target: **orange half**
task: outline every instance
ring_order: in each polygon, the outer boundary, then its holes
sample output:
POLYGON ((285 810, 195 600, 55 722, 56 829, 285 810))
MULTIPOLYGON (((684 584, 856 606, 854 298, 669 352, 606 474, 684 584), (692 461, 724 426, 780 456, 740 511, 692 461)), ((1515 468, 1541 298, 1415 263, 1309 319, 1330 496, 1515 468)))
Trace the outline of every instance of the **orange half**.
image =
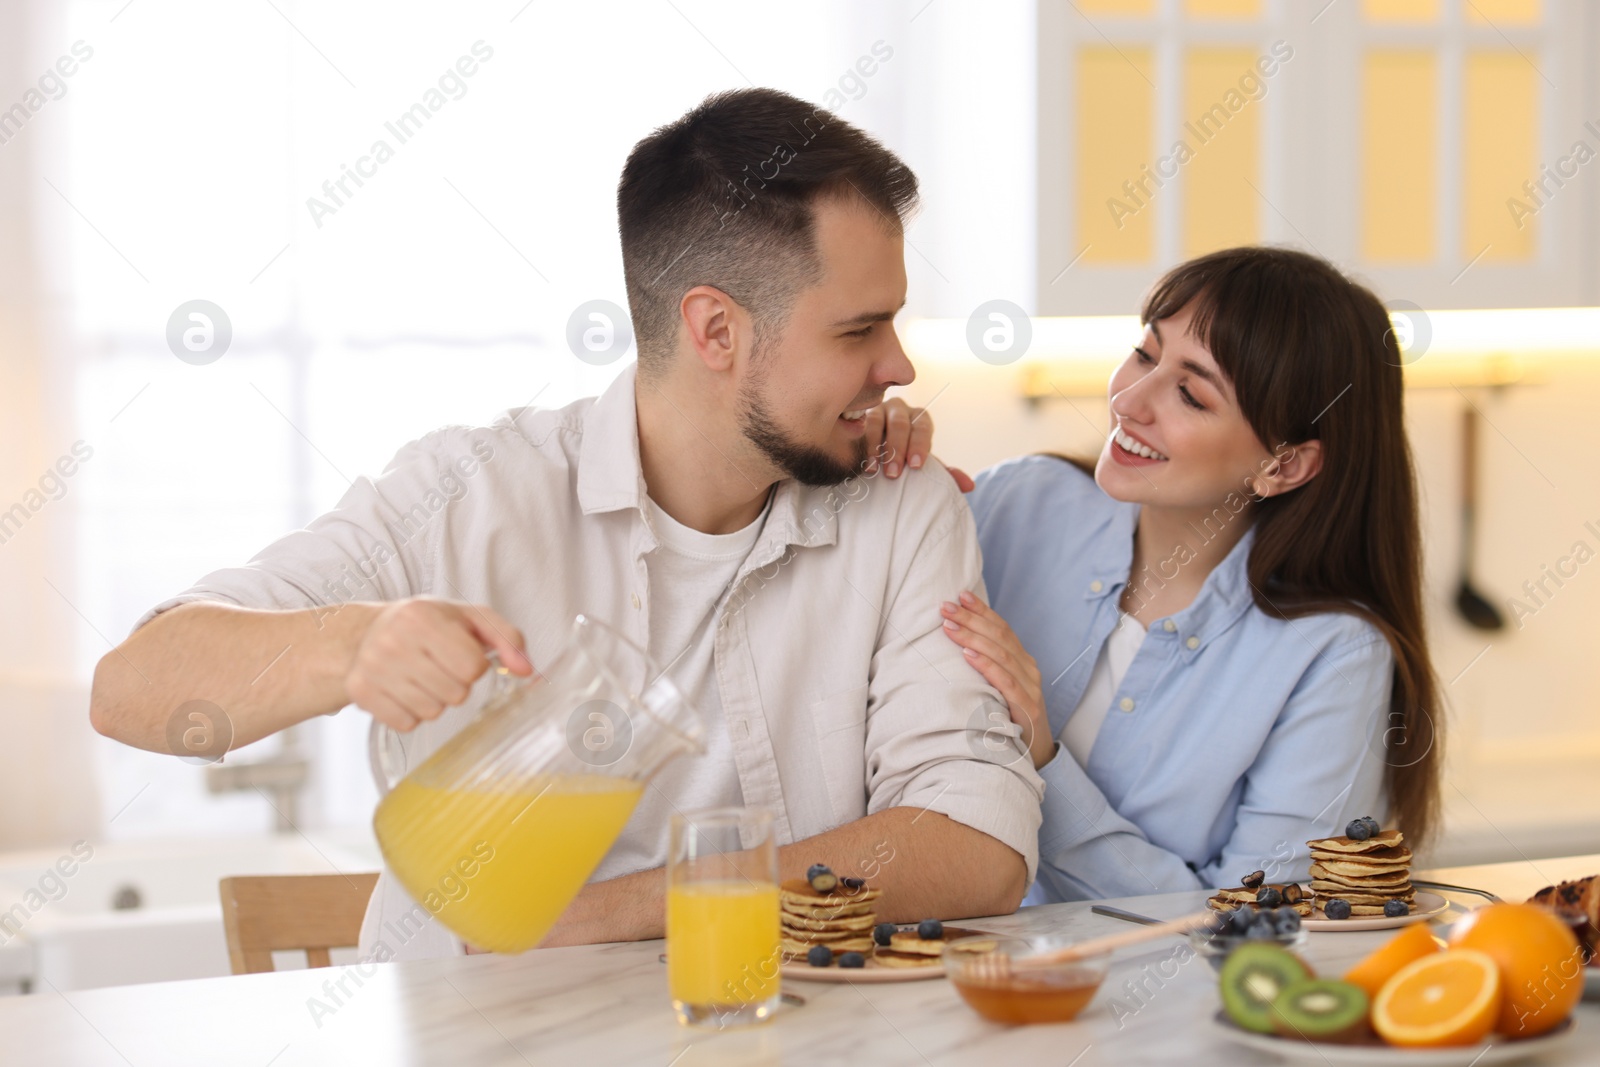
POLYGON ((1499 1015, 1501 1003, 1500 973, 1495 960, 1484 952, 1468 949, 1452 949, 1420 958, 1404 966, 1382 987, 1372 1007, 1371 1020, 1379 1035, 1392 1044, 1413 1047, 1466 1046, 1475 1044, 1489 1035, 1499 1015))

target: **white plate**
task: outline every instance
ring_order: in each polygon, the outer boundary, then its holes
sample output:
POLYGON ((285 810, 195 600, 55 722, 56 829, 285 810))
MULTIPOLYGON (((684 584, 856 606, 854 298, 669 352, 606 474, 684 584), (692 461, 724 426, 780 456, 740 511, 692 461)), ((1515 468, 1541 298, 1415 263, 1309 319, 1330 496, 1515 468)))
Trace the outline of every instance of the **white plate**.
POLYGON ((1583 999, 1593 1001, 1600 1000, 1600 965, 1592 965, 1585 968, 1585 982, 1583 999))
MULTIPOLYGON (((929 966, 914 968, 894 968, 868 957, 863 968, 843 968, 836 965, 824 968, 813 967, 803 961, 788 961, 780 964, 780 974, 789 980, 831 983, 874 984, 916 981, 946 977, 946 971, 942 961, 929 966)), ((666 964, 666 952, 659 955, 659 963, 666 964)))
MULTIPOLYGON (((867 955, 863 968, 843 968, 836 965, 825 967, 812 967, 803 960, 784 961, 781 965, 781 973, 785 978, 800 981, 843 983, 892 983, 916 981, 946 977, 946 970, 942 961, 919 967, 895 967, 877 960, 874 949, 867 955)), ((983 931, 947 924, 944 928, 945 937, 952 940, 972 936, 1000 936, 983 931)), ((914 929, 916 924, 898 924, 898 930, 914 929)))
POLYGON ((803 962, 785 962, 780 969, 784 980, 831 983, 872 984, 910 982, 946 977, 946 972, 942 963, 916 968, 897 968, 885 965, 869 958, 863 968, 813 967, 803 962))
MULTIPOLYGON (((1314 931, 1368 931, 1390 929, 1407 925, 1419 919, 1434 916, 1444 911, 1450 904, 1445 898, 1432 892, 1417 890, 1411 912, 1407 915, 1395 917, 1375 916, 1352 917, 1344 920, 1335 920, 1324 918, 1305 918, 1302 923, 1303 928, 1314 931)), ((1320 914, 1314 908, 1313 916, 1320 914)))
POLYGON ((1231 1042, 1274 1055, 1287 1062, 1312 1064, 1318 1067, 1488 1067, 1498 1064, 1506 1064, 1559 1049, 1570 1042, 1577 1028, 1573 1018, 1546 1035, 1517 1041, 1505 1041, 1497 1037, 1470 1047, 1426 1049, 1410 1049, 1384 1045, 1315 1043, 1255 1033, 1235 1026, 1220 1010, 1209 1023, 1217 1035, 1231 1042))

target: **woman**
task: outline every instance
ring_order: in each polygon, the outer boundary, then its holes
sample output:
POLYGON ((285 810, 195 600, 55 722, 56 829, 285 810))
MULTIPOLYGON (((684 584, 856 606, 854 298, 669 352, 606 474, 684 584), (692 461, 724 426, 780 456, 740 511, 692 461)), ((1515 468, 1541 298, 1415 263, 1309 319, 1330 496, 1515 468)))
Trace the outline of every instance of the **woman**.
MULTIPOLYGON (((1005 699, 1047 784, 1038 879, 1028 903, 1239 885, 1243 875, 1262 868, 1270 880, 1308 877, 1307 840, 1341 834, 1349 820, 1369 813, 1420 845, 1437 826, 1441 736, 1436 683, 1425 648, 1416 488, 1403 422, 1401 359, 1385 309, 1373 295, 1318 258, 1274 247, 1220 251, 1179 266, 1158 282, 1143 305, 1144 338, 1110 380, 1111 432, 1093 466, 1048 455, 1012 459, 980 474, 971 495, 992 609, 969 594, 943 608, 946 632, 1005 699)), ((884 408, 888 444, 920 467, 928 435, 907 432, 910 410, 893 402, 884 408)))

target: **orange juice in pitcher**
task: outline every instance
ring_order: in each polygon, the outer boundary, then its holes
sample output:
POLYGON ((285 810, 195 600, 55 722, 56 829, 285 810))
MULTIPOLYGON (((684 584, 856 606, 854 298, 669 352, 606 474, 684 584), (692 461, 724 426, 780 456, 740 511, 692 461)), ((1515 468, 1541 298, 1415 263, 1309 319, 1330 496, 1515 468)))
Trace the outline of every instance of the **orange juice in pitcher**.
POLYGON ((496 952, 518 953, 538 944, 574 898, 629 819, 644 784, 600 775, 552 775, 490 790, 436 787, 406 780, 395 788, 378 812, 374 829, 386 840, 385 855, 392 872, 420 903, 471 946, 496 952))
MULTIPOLYGON (((505 685, 470 722, 411 772, 393 783, 374 815, 374 830, 390 872, 417 902, 470 946, 510 954, 538 945, 583 886, 625 826, 650 776, 677 754, 703 752, 701 718, 643 652, 607 627, 579 616, 567 645, 535 680, 505 685)), ((371 745, 381 787, 390 784, 394 736, 375 722, 371 745)))

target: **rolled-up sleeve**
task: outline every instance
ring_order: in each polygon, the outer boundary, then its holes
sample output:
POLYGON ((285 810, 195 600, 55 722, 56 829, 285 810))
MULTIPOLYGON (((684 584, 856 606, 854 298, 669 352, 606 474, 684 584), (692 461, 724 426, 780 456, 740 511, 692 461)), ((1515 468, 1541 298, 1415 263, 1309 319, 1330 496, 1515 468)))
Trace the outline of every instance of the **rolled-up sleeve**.
POLYGON ((983 597, 981 558, 973 518, 944 468, 932 460, 924 470, 909 474, 894 537, 887 548, 891 556, 882 623, 870 673, 866 739, 868 808, 870 814, 897 806, 935 811, 1003 842, 1025 858, 1030 885, 1037 870, 1042 783, 998 693, 986 684, 944 632, 938 605, 968 589, 983 597))
POLYGON ((378 478, 358 477, 332 510, 270 544, 243 566, 220 569, 204 576, 189 589, 152 607, 132 626, 135 631, 166 610, 194 601, 212 601, 259 609, 293 610, 330 606, 355 601, 386 601, 418 594, 429 587, 438 540, 436 527, 445 509, 464 489, 463 466, 477 463, 470 438, 458 431, 443 429, 402 447, 378 478))

